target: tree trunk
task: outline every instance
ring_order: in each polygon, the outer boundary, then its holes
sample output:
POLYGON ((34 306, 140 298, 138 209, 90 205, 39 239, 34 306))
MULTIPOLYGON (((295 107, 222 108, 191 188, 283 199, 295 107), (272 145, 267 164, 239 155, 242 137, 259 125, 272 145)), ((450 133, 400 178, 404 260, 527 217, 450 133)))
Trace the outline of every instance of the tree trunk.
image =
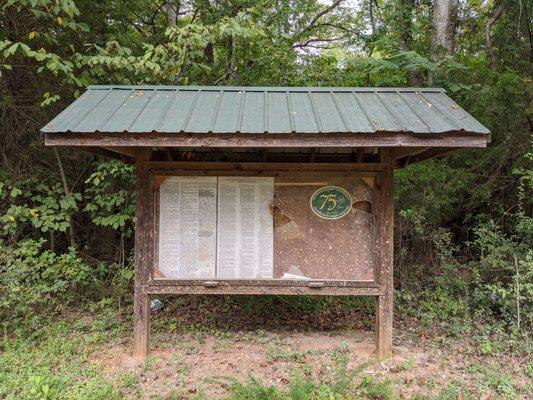
POLYGON ((452 55, 454 52, 455 29, 457 16, 458 0, 434 0, 432 27, 433 28, 432 45, 432 54, 434 59, 438 57, 439 51, 443 48, 446 55, 452 55))
POLYGON ((179 1, 169 1, 167 4, 167 21, 169 26, 172 27, 176 27, 177 25, 177 19, 179 7, 179 1))
POLYGON ((371 34, 374 35, 375 35, 376 31, 376 25, 374 15, 374 1, 376 0, 369 0, 369 5, 368 3, 369 9, 369 15, 371 27, 371 34))
POLYGON ((206 63, 210 66, 214 65, 214 48, 213 43, 209 42, 205 47, 204 49, 204 53, 206 61, 206 63))
POLYGON ((412 23, 414 4, 414 0, 395 0, 396 22, 396 29, 401 40, 401 44, 402 50, 407 51, 411 51, 412 39, 412 23))
MULTIPOLYGON (((70 196, 70 192, 66 178, 66 175, 64 171, 63 164, 59 155, 58 151, 56 147, 54 147, 53 150, 57 161, 61 179, 63 184, 65 194, 67 197, 70 196)), ((72 218, 69 225, 68 237, 71 247, 76 247, 74 230, 72 218)))
MULTIPOLYGON (((412 50, 413 34, 413 13, 415 6, 415 0, 395 0, 395 7, 396 16, 395 21, 395 28, 399 36, 401 49, 406 52, 412 50)), ((409 84, 412 86, 419 86, 424 80, 422 75, 418 71, 412 70, 408 72, 409 80, 409 84)))
POLYGON ((486 40, 487 54, 490 66, 493 70, 497 70, 497 64, 496 57, 494 51, 493 41, 492 34, 492 28, 494 24, 498 21, 502 14, 503 10, 503 6, 500 6, 495 13, 488 21, 485 28, 485 36, 486 40))

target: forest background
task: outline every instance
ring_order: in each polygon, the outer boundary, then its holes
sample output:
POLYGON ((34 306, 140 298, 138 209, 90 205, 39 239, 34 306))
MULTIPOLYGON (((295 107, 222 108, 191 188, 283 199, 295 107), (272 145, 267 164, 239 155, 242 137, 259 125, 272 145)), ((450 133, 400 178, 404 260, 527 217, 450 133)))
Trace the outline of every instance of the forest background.
MULTIPOLYGON (((245 85, 264 86, 443 86, 452 98, 492 131, 492 141, 486 149, 464 151, 396 171, 395 282, 397 315, 400 320, 413 319, 453 337, 486 329, 481 335, 480 352, 529 351, 529 335, 533 327, 532 125, 533 3, 529 0, 299 0, 2 0, 0 6, 0 322, 6 343, 39 330, 44 320, 63 314, 73 306, 130 311, 132 299, 134 207, 134 171, 131 165, 74 150, 45 148, 38 130, 75 99, 89 84, 245 85)), ((266 297, 223 300, 229 304, 266 310, 284 308, 319 312, 330 307, 364 307, 370 317, 372 304, 350 300, 266 297)))

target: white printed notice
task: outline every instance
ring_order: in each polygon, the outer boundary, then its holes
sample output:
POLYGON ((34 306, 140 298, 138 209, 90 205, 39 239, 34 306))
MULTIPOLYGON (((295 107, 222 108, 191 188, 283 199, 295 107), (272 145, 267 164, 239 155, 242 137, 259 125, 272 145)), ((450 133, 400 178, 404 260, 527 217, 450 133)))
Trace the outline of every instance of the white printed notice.
POLYGON ((217 177, 169 177, 160 186, 159 242, 158 263, 159 272, 166 278, 184 279, 207 278, 214 278, 216 274, 216 203, 217 177))
POLYGON ((223 279, 240 279, 273 278, 273 220, 270 208, 274 190, 274 178, 252 177, 218 177, 218 231, 217 254, 217 277, 223 279))

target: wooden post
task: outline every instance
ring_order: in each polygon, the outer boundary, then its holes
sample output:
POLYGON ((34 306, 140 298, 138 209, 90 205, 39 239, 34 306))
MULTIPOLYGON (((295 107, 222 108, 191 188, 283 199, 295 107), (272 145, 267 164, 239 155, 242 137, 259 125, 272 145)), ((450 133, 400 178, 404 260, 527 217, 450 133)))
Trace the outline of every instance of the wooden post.
POLYGON ((377 348, 376 352, 379 359, 387 358, 392 356, 393 303, 393 231, 394 209, 394 158, 391 150, 385 148, 381 150, 381 160, 385 165, 385 169, 380 175, 380 220, 379 239, 380 251, 379 282, 381 293, 378 297, 376 315, 377 348))
POLYGON ((149 270, 150 267, 148 254, 150 243, 149 239, 152 235, 150 231, 149 216, 151 211, 149 202, 150 190, 148 171, 143 163, 150 161, 151 149, 141 148, 136 151, 136 214, 135 237, 135 267, 134 290, 134 356, 143 361, 148 357, 149 349, 150 309, 150 295, 142 292, 142 286, 148 284, 149 270))

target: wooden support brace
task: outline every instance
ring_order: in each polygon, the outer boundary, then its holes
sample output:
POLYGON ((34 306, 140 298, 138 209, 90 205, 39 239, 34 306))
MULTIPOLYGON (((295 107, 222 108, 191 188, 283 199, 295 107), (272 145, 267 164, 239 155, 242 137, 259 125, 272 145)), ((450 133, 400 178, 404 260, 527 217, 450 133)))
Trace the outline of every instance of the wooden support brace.
POLYGON ((394 158, 390 149, 381 149, 381 160, 385 165, 385 169, 380 175, 380 226, 379 231, 380 263, 378 276, 381 293, 378 297, 376 315, 377 348, 376 352, 379 359, 387 358, 392 356, 393 303, 393 243, 394 191, 393 187, 394 181, 394 158))
POLYGON ((149 222, 150 220, 150 191, 149 172, 144 163, 150 160, 151 149, 137 149, 136 156, 136 212, 135 241, 135 269, 134 292, 134 354, 136 358, 143 361, 147 359, 149 352, 150 308, 150 295, 143 292, 142 287, 148 283, 149 275, 150 255, 150 238, 152 234, 149 222))

